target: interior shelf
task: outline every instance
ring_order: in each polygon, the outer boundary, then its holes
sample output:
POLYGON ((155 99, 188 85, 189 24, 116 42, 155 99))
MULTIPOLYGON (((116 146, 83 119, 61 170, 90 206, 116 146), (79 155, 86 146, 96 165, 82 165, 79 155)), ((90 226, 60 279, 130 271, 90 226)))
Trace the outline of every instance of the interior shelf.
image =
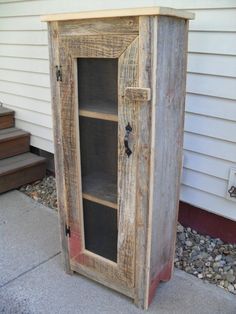
POLYGON ((85 104, 81 104, 79 108, 79 115, 84 117, 93 118, 111 121, 118 122, 118 116, 117 107, 115 107, 108 103, 104 103, 100 104, 98 101, 96 104, 91 103, 89 104, 83 105, 85 104))
POLYGON ((118 59, 94 58, 81 58, 77 60, 78 88, 79 110, 80 116, 118 122, 118 96, 117 87, 118 83, 117 79, 118 75, 118 59))
POLYGON ((82 184, 83 198, 93 202, 107 206, 112 208, 117 209, 117 184, 115 180, 116 179, 111 176, 103 173, 93 173, 82 178, 82 184))

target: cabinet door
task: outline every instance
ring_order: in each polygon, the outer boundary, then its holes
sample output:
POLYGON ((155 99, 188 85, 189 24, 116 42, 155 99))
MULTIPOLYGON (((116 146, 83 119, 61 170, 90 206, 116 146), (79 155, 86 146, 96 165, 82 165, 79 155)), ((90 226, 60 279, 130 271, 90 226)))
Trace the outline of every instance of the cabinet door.
POLYGON ((62 68, 62 80, 59 84, 61 115, 61 139, 62 143, 61 158, 63 164, 65 200, 63 205, 66 224, 70 231, 68 235, 69 261, 71 269, 120 291, 128 295, 133 296, 135 268, 135 214, 137 150, 138 140, 136 136, 138 125, 138 107, 134 101, 125 96, 126 87, 138 87, 138 35, 116 35, 82 36, 59 38, 59 63, 62 68))

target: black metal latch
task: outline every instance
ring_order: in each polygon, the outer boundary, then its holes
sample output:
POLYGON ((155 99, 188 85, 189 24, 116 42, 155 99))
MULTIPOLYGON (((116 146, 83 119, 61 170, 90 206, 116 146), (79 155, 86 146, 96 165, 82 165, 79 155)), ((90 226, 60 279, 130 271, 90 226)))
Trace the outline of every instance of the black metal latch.
POLYGON ((228 192, 230 195, 230 197, 236 197, 236 187, 235 186, 231 186, 231 187, 228 191, 228 192))
POLYGON ((71 231, 70 226, 65 225, 65 235, 70 237, 71 235, 71 231))
POLYGON ((62 81, 62 72, 61 68, 63 67, 59 66, 56 66, 56 77, 57 81, 62 81))

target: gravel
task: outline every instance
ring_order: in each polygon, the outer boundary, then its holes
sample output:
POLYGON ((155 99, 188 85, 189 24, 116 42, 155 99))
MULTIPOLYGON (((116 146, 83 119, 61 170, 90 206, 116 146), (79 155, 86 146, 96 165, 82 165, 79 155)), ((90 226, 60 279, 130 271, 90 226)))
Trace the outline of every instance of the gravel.
POLYGON ((182 225, 178 224, 177 229, 176 251, 175 262, 175 267, 185 271, 203 280, 214 284, 236 295, 236 244, 226 244, 218 238, 212 238, 209 236, 204 236, 199 234, 194 230, 190 228, 184 228, 182 225))
POLYGON ((52 176, 45 176, 42 181, 37 181, 32 184, 25 185, 20 188, 20 191, 24 193, 40 203, 55 210, 57 210, 57 204, 56 185, 55 178, 52 176))
MULTIPOLYGON (((176 249, 175 260, 174 262, 176 267, 193 275, 200 279, 214 284, 227 291, 236 295, 236 244, 227 244, 218 238, 212 238, 209 236, 204 236, 198 233, 194 230, 188 227, 186 228, 179 224, 178 223, 177 230, 176 249)), ((20 191, 26 194, 35 200, 57 211, 57 202, 55 178, 52 176, 46 176, 43 180, 27 185, 21 187, 20 191)))

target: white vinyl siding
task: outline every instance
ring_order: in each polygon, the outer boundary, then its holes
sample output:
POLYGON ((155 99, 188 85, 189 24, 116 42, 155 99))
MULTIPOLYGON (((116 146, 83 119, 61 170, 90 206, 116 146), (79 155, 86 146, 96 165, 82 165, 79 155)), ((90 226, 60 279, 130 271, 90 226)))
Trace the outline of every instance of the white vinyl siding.
POLYGON ((0 0, 0 101, 16 112, 16 125, 32 133, 30 144, 53 153, 53 141, 51 117, 47 27, 46 23, 42 23, 39 16, 45 14, 67 12, 74 12, 90 10, 153 5, 167 6, 189 10, 196 13, 196 19, 190 22, 186 107, 184 147, 184 168, 182 177, 181 198, 184 201, 217 214, 236 220, 236 203, 226 199, 228 174, 230 167, 236 167, 236 0, 170 0, 165 1, 121 0, 80 1, 70 0, 65 1, 49 0, 0 0))

